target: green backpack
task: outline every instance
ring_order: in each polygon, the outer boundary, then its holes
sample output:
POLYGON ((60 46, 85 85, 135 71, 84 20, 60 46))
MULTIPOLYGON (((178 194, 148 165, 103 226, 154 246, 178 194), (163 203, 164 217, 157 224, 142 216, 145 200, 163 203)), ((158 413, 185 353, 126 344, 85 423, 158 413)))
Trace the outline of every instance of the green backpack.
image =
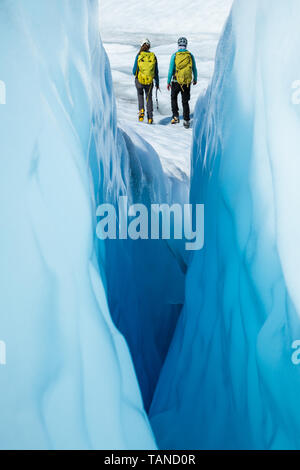
POLYGON ((191 53, 188 51, 180 51, 176 53, 175 61, 176 73, 176 77, 177 81, 181 86, 185 85, 189 86, 191 84, 193 76, 192 74, 192 70, 193 66, 191 53))
POLYGON ((144 85, 151 85, 155 76, 156 60, 155 54, 152 52, 142 52, 139 54, 138 61, 138 71, 139 69, 138 78, 139 82, 144 85))

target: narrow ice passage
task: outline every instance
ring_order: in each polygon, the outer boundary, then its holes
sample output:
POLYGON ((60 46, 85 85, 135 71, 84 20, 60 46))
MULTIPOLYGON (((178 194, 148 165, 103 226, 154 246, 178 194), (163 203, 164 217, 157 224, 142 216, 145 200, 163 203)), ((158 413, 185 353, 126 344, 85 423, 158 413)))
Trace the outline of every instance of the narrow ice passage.
MULTIPOLYGON (((143 161, 147 166, 147 172, 149 176, 148 185, 140 199, 147 203, 178 203, 182 205, 189 202, 191 149, 192 145, 193 129, 185 130, 182 125, 170 126, 171 109, 170 92, 166 90, 168 72, 171 55, 177 50, 178 35, 175 34, 172 26, 164 22, 164 28, 160 33, 154 28, 157 18, 157 8, 152 8, 147 11, 148 22, 151 28, 147 30, 147 22, 143 25, 144 31, 140 33, 143 20, 143 10, 134 1, 130 12, 127 5, 122 6, 116 1, 103 1, 100 5, 100 17, 101 35, 110 63, 117 106, 118 124, 133 141, 129 144, 133 153, 139 148, 144 150, 143 161), (132 68, 142 38, 150 36, 153 51, 158 59, 161 92, 158 92, 158 109, 154 94, 154 126, 138 122, 138 111, 136 91, 132 68), (137 23, 136 29, 133 25, 134 18, 137 23)), ((112 317, 129 344, 143 396, 145 405, 148 410, 159 375, 184 301, 185 277, 189 254, 184 249, 181 243, 171 247, 165 242, 142 241, 136 242, 119 242, 119 248, 114 241, 108 244, 107 260, 108 270, 108 296, 112 317), (119 274, 113 268, 118 263, 119 274)), ((198 28, 202 13, 193 17, 185 11, 187 34, 189 41, 189 48, 194 55, 198 66, 198 85, 191 90, 191 117, 199 95, 204 93, 213 75, 215 53, 222 26, 230 7, 230 2, 225 2, 221 10, 216 6, 216 16, 220 24, 206 25, 201 33, 198 28)), ((159 4, 161 9, 168 9, 168 2, 164 1, 159 4)), ((181 99, 179 97, 180 113, 182 115, 181 99)), ((137 157, 141 162, 141 154, 137 157)))

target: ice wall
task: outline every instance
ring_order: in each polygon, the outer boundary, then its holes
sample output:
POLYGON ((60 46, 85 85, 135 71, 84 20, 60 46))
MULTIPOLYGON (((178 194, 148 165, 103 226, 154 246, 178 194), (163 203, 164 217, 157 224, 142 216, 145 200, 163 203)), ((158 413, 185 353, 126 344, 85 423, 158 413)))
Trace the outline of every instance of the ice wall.
POLYGON ((216 69, 212 84, 205 97, 198 102, 195 117, 191 200, 206 205, 205 249, 194 255, 188 271, 186 285, 186 301, 151 408, 152 424, 161 448, 250 448, 265 449, 300 448, 300 413, 299 409, 300 369, 291 344, 300 338, 299 239, 300 192, 299 188, 300 108, 294 104, 292 84, 300 77, 299 51, 300 47, 299 22, 300 8, 298 0, 240 0, 235 2, 217 53, 216 69))
POLYGON ((2 0, 0 7, 0 79, 6 84, 6 104, 0 106, 0 144, 1 148, 0 171, 0 203, 1 223, 0 246, 0 337, 6 344, 7 365, 0 367, 0 448, 7 449, 84 449, 103 448, 107 449, 154 448, 155 444, 143 407, 133 367, 125 342, 114 326, 108 310, 105 290, 104 269, 105 251, 102 243, 95 244, 95 206, 102 199, 113 198, 127 186, 120 175, 121 143, 118 138, 110 73, 98 33, 98 6, 96 0, 22 0, 18 1, 2 0))

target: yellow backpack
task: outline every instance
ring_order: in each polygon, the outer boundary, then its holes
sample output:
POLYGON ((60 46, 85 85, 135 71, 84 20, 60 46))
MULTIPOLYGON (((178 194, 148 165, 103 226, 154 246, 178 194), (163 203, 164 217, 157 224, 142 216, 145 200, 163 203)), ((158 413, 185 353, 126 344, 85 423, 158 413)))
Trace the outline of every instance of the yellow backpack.
POLYGON ((138 61, 138 71, 139 69, 138 78, 139 82, 144 85, 151 85, 155 76, 156 58, 154 53, 152 52, 142 52, 139 54, 138 61))
POLYGON ((180 51, 176 53, 175 61, 176 73, 176 77, 177 81, 181 86, 186 85, 190 85, 192 81, 193 76, 192 74, 192 70, 193 66, 191 53, 187 51, 180 51))

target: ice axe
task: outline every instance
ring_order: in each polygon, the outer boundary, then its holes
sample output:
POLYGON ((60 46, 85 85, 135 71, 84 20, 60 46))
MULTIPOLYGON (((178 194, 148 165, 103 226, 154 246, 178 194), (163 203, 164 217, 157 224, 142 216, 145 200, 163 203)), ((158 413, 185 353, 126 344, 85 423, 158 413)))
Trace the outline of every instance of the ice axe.
POLYGON ((156 100, 157 110, 159 110, 158 93, 158 90, 160 90, 160 88, 156 88, 156 100))

